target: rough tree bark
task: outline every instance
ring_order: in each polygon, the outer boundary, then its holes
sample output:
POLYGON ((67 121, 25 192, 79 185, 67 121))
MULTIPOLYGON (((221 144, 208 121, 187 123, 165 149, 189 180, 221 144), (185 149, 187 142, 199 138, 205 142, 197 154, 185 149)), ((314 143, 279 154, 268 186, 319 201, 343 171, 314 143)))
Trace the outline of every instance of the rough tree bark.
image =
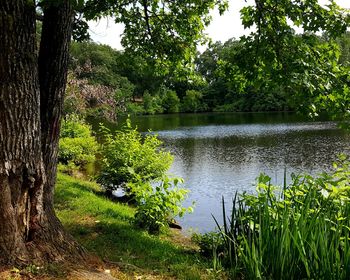
POLYGON ((45 5, 43 11, 44 13, 39 54, 39 69, 40 95, 41 107, 40 112, 41 118, 42 148, 47 178, 47 182, 48 190, 44 193, 48 196, 48 200, 52 201, 53 186, 55 185, 58 150, 58 146, 60 123, 61 114, 63 106, 63 101, 67 78, 67 74, 69 54, 69 46, 72 30, 74 15, 74 11, 71 2, 73 1, 64 0, 61 5, 45 5))
POLYGON ((40 54, 40 86, 39 82, 38 59, 36 50, 35 25, 36 12, 34 1, 20 0, 0 0, 0 167, 0 263, 40 263, 66 259, 79 258, 83 257, 83 250, 64 230, 54 213, 53 206, 53 189, 55 181, 59 130, 59 122, 67 71, 67 60, 69 39, 71 33, 73 12, 68 0, 56 1, 54 6, 45 8, 43 39, 40 54), (40 98, 42 103, 42 110, 40 115, 40 98))
POLYGON ((40 226, 43 210, 43 187, 45 179, 42 156, 40 152, 40 129, 39 100, 40 94, 37 76, 37 70, 35 50, 35 10, 30 4, 17 1, 0 1, 0 137, 0 259, 4 262, 27 260, 31 257, 28 248, 32 244, 33 234, 40 226))
POLYGON ((41 140, 44 166, 47 179, 44 188, 44 209, 45 217, 49 226, 47 227, 46 242, 53 244, 59 247, 51 251, 53 260, 62 258, 62 248, 65 253, 65 258, 70 255, 76 255, 77 250, 80 256, 83 255, 82 249, 64 229, 55 214, 53 206, 53 201, 54 189, 56 181, 60 124, 67 78, 68 63, 69 57, 69 45, 71 37, 74 16, 73 1, 69 0, 62 0, 52 5, 44 5, 43 10, 44 13, 42 29, 38 64, 39 68, 40 96, 41 105, 40 109, 41 123, 41 140))

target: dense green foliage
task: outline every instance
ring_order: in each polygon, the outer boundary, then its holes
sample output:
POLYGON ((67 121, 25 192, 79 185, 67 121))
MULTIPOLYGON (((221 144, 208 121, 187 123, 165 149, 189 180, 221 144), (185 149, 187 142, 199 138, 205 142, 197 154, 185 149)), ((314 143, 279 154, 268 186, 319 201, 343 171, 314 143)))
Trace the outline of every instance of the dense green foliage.
POLYGON ((131 1, 113 1, 87 0, 85 7, 84 14, 87 20, 100 18, 102 16, 114 16, 116 22, 120 22, 125 24, 125 29, 122 35, 122 44, 127 51, 144 57, 155 66, 158 71, 172 72, 185 67, 190 62, 196 51, 197 44, 203 42, 206 38, 203 31, 210 22, 211 18, 208 13, 215 7, 218 7, 221 13, 227 9, 227 1, 221 0, 199 1, 193 0, 173 2, 168 0, 162 1, 158 0, 144 1, 133 0, 131 1))
POLYGON ((307 112, 324 111, 334 114, 344 114, 347 107, 348 89, 349 46, 348 33, 334 40, 327 35, 319 36, 312 33, 298 34, 291 30, 286 40, 294 45, 292 53, 289 45, 278 46, 280 55, 275 59, 276 64, 268 66, 269 57, 258 57, 266 55, 260 38, 259 45, 251 37, 238 40, 232 39, 224 43, 218 42, 210 45, 204 53, 198 55, 195 61, 196 71, 186 78, 179 72, 169 74, 159 73, 143 59, 126 52, 116 51, 107 46, 86 42, 73 44, 71 52, 71 74, 65 104, 67 114, 77 109, 80 113, 98 115, 114 120, 117 115, 129 113, 144 114, 209 111, 273 111, 296 110, 307 112), (260 64, 253 67, 260 59, 260 64), (252 47, 260 52, 252 51, 252 47))
POLYGON ((325 111, 333 115, 343 115, 348 107, 349 98, 348 69, 343 65, 338 63, 340 54, 336 39, 345 32, 349 21, 349 15, 337 6, 333 0, 326 6, 322 6, 317 0, 292 2, 288 1, 281 1, 277 6, 275 1, 269 0, 264 2, 256 1, 255 5, 244 7, 241 12, 243 26, 248 27, 257 26, 257 31, 241 39, 245 47, 239 53, 242 72, 246 81, 245 87, 251 86, 259 90, 270 91, 280 87, 293 98, 295 109, 316 114, 325 111), (303 34, 295 34, 294 25, 303 29, 303 34), (316 36, 317 32, 323 32, 322 38, 316 36))
POLYGON ((143 105, 145 112, 147 112, 149 114, 163 113, 162 101, 161 97, 157 94, 156 95, 152 95, 147 91, 146 90, 143 96, 143 105))
POLYGON ((272 185, 268 176, 262 175, 258 178, 256 195, 246 193, 236 197, 233 201, 233 209, 228 222, 226 218, 227 213, 223 201, 223 213, 225 218, 220 230, 221 237, 208 242, 208 235, 199 240, 206 246, 210 245, 214 249, 216 265, 219 261, 223 266, 230 268, 233 273, 252 279, 348 279, 350 274, 350 224, 348 218, 350 214, 349 183, 350 175, 349 162, 343 161, 335 165, 335 172, 322 174, 318 177, 293 175, 291 185, 281 188, 272 185))
POLYGON ((349 66, 350 64, 350 33, 348 30, 347 32, 337 39, 337 44, 338 44, 340 48, 340 52, 339 63, 344 66, 349 66))
MULTIPOLYGON (((144 43, 142 48, 119 52, 108 47, 89 42, 73 43, 71 67, 76 79, 86 79, 90 84, 108 87, 95 89, 100 94, 84 94, 84 98, 91 107, 103 104, 101 111, 112 109, 114 115, 122 114, 127 112, 143 114, 208 111, 273 111, 296 110, 315 115, 325 112, 333 116, 346 114, 349 102, 349 34, 345 33, 349 20, 348 14, 331 1, 327 7, 321 6, 317 0, 308 1, 308 3, 284 1, 277 3, 271 0, 244 7, 241 11, 242 24, 247 28, 256 25, 258 30, 237 40, 231 39, 224 43, 218 42, 209 44, 207 50, 193 59, 193 44, 181 50, 176 50, 181 38, 169 39, 166 33, 164 38, 147 42, 149 38, 140 36, 133 28, 142 22, 149 28, 145 33, 154 31, 159 35, 160 31, 156 25, 160 19, 146 17, 167 13, 159 7, 149 10, 142 6, 128 7, 121 8, 121 13, 117 20, 121 21, 124 16, 143 11, 144 16, 131 22, 129 27, 135 33, 127 33, 124 38, 127 45, 134 40, 144 43), (166 43, 163 50, 153 50, 144 57, 145 49, 156 43, 162 45, 166 43), (168 63, 159 59, 163 52, 173 53, 166 58, 177 63, 168 63), (303 27, 303 33, 297 34, 294 27, 303 27), (147 59, 153 57, 153 64, 147 59), (109 98, 103 98, 107 91, 109 98)), ((211 4, 207 3, 192 6, 199 14, 195 15, 185 28, 175 23, 175 29, 183 35, 184 40, 192 39, 203 28, 198 21, 211 4), (189 26, 194 26, 193 34, 189 31, 189 26)), ((94 7, 102 14, 111 3, 94 7)), ((181 4, 178 8, 179 12, 187 15, 189 9, 181 4)), ((166 1, 165 6, 169 5, 169 15, 175 9, 171 3, 166 1)), ((88 6, 96 5, 96 1, 88 1, 88 6)), ((163 25, 174 24, 164 20, 163 25)))
POLYGON ((187 211, 191 211, 191 208, 186 209, 181 206, 181 202, 185 199, 187 191, 176 186, 183 180, 178 178, 170 178, 166 173, 171 165, 173 158, 169 152, 164 151, 161 147, 162 142, 153 134, 148 134, 143 137, 136 129, 131 127, 129 119, 125 126, 119 131, 112 135, 108 129, 102 126, 102 130, 104 137, 104 142, 101 150, 102 162, 100 174, 98 176, 98 180, 104 187, 107 191, 111 192, 118 188, 123 188, 127 196, 132 196, 136 201, 137 208, 135 218, 136 224, 147 229, 151 232, 159 232, 160 229, 168 226, 168 222, 179 215, 181 216, 187 211))
MULTIPOLYGON (((150 64, 143 58, 134 56, 129 52, 121 52, 104 45, 99 45, 92 42, 74 42, 71 49, 70 78, 68 85, 65 102, 65 113, 68 114, 77 110, 81 114, 99 116, 113 120, 119 115, 128 113, 137 114, 174 113, 178 112, 183 108, 187 109, 188 105, 182 106, 181 101, 186 103, 185 96, 188 89, 198 88, 197 81, 194 85, 186 80, 192 76, 185 73, 175 73, 157 72, 155 67, 150 64)), ((199 75, 195 75, 198 80, 199 75)))
MULTIPOLYGON (((86 40, 81 43, 73 43, 71 50, 71 78, 74 84, 78 85, 78 90, 69 91, 66 107, 69 111, 76 106, 85 114, 98 114, 115 120, 117 114, 130 113, 154 113, 153 107, 148 111, 148 106, 141 107, 136 103, 135 97, 142 97, 147 90, 153 96, 157 95, 160 87, 179 77, 190 77, 193 69, 193 62, 197 45, 208 40, 203 32, 210 21, 209 12, 217 6, 222 14, 227 8, 227 1, 223 0, 197 1, 192 0, 179 2, 154 0, 150 1, 105 1, 89 0, 87 1, 78 1, 77 9, 80 16, 76 17, 74 39, 79 41, 86 40), (122 37, 122 44, 125 49, 125 52, 117 52, 106 46, 98 45, 88 41, 86 20, 97 20, 105 16, 113 16, 116 22, 123 23, 125 27, 122 37)), ((170 113, 179 111, 177 94, 167 90, 162 111, 170 113)))
POLYGON ((186 197, 188 192, 188 190, 178 187, 178 184, 183 183, 183 180, 179 178, 169 178, 168 176, 164 176, 159 182, 145 182, 141 181, 127 184, 130 188, 135 197, 137 203, 137 207, 135 217, 135 221, 137 225, 148 230, 150 233, 158 233, 163 228, 168 228, 168 224, 174 220, 177 216, 182 217, 187 212, 191 212, 193 211, 192 207, 185 208, 180 205, 186 197))
POLYGON ((243 42, 232 39, 223 44, 219 42, 213 44, 202 54, 197 58, 196 62, 199 73, 204 77, 207 84, 202 90, 202 104, 204 104, 213 111, 231 111, 235 112, 264 111, 282 111, 296 109, 291 103, 285 90, 280 85, 270 89, 260 88, 255 85, 247 83, 257 81, 254 77, 247 77, 246 74, 249 69, 250 65, 242 65, 242 60, 247 56, 252 57, 252 54, 245 54, 244 57, 241 53, 246 47, 243 42))
POLYGON ((162 100, 162 107, 163 107, 165 112, 168 113, 174 113, 179 112, 179 110, 180 100, 175 91, 167 89, 165 89, 164 92, 162 100))
POLYGON ((183 98, 182 111, 185 112, 195 112, 204 111, 207 109, 205 105, 206 104, 202 104, 202 94, 200 91, 196 90, 187 90, 185 95, 183 98))
POLYGON ((62 121, 59 144, 59 153, 58 158, 59 162, 65 165, 72 167, 76 166, 78 167, 82 167, 86 164, 94 161, 98 149, 98 145, 96 140, 92 133, 91 127, 85 123, 82 119, 75 115, 71 115, 62 121))
POLYGON ((174 158, 167 152, 161 149, 161 141, 153 134, 149 134, 144 137, 134 128, 132 128, 129 119, 126 124, 122 129, 117 131, 113 134, 105 127, 101 128, 104 139, 101 152, 102 156, 102 161, 101 172, 98 181, 107 187, 111 184, 116 187, 126 183, 134 183, 140 180, 146 182, 154 180, 160 180, 169 168, 174 158))

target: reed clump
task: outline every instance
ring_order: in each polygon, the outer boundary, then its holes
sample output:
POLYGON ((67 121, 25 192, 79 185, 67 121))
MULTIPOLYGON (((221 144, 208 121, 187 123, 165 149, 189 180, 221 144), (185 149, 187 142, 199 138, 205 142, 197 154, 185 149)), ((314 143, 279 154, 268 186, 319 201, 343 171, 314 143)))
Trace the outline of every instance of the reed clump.
POLYGON ((215 244, 211 244, 216 268, 223 267, 231 271, 233 277, 241 279, 350 279, 350 179, 349 162, 342 158, 340 162, 334 164, 334 171, 314 177, 308 175, 298 176, 292 175, 291 183, 282 187, 273 186, 269 177, 263 174, 257 179, 257 194, 245 194, 234 196, 232 211, 228 218, 223 199, 223 213, 224 219, 222 225, 216 220, 221 238, 215 240, 215 244))

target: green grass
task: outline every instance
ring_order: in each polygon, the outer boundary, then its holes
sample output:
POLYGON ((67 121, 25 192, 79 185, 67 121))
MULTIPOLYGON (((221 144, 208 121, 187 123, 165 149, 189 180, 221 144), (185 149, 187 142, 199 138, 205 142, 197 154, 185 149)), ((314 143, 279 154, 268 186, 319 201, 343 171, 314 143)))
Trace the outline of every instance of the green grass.
POLYGON ((55 207, 58 216, 67 230, 90 252, 99 256, 102 260, 117 263, 129 264, 144 272, 160 276, 164 279, 171 277, 178 279, 213 279, 218 278, 222 279, 223 275, 212 271, 209 264, 194 250, 172 241, 166 236, 154 236, 133 226, 134 209, 126 205, 110 201, 101 194, 99 186, 95 183, 73 178, 59 173, 55 196, 55 207))

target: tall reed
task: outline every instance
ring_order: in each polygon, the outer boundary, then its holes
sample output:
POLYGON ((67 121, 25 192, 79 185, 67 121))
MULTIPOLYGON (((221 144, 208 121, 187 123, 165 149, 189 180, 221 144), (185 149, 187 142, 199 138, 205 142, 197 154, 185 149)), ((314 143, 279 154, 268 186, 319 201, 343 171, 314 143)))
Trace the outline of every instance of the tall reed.
POLYGON ((224 247, 222 264, 231 270, 233 274, 244 279, 350 279, 350 175, 348 162, 343 162, 335 171, 329 174, 325 173, 316 178, 307 175, 303 176, 292 176, 292 183, 279 188, 272 185, 269 177, 265 175, 260 175, 257 181, 257 195, 245 194, 234 196, 232 211, 228 218, 224 198, 222 204, 224 217, 222 225, 214 218, 221 234, 224 247))

